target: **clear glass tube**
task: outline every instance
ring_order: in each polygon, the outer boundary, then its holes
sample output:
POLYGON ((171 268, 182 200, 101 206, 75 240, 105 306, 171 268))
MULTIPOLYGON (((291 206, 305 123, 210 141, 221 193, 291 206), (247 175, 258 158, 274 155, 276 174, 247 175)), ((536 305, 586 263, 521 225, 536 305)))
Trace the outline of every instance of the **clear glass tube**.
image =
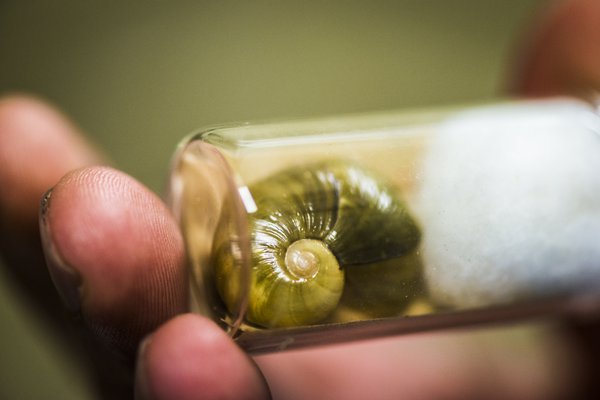
POLYGON ((600 118, 594 106, 574 100, 557 99, 544 101, 516 102, 476 107, 372 114, 273 123, 228 125, 204 130, 183 140, 171 166, 170 202, 185 237, 189 259, 193 309, 216 320, 249 352, 264 352, 387 335, 593 309, 597 308, 600 283, 600 118))

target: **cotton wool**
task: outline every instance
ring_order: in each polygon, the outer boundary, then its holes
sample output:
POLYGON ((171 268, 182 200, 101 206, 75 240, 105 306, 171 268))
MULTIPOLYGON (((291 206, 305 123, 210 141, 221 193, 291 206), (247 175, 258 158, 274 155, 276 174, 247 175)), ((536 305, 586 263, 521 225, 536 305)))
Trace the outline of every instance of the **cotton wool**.
POLYGON ((561 100, 487 107, 463 113, 446 122, 435 134, 424 160, 420 177, 420 188, 415 210, 423 230, 422 253, 428 290, 434 301, 444 305, 460 308, 485 306, 535 298, 572 293, 600 286, 600 117, 595 109, 581 102, 561 100))

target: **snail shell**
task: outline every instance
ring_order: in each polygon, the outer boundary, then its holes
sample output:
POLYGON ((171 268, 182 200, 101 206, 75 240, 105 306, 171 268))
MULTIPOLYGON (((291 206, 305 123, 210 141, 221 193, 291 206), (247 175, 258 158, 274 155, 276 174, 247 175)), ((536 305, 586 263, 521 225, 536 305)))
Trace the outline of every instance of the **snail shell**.
MULTIPOLYGON (((258 209, 248 217, 252 255, 251 259, 250 288, 246 318, 250 322, 267 327, 283 327, 309 325, 325 320, 336 308, 344 290, 346 272, 351 268, 358 268, 401 256, 415 248, 420 238, 419 230, 403 203, 394 193, 394 189, 373 174, 355 165, 341 161, 323 162, 285 170, 256 183, 249 188, 258 209)), ((231 310, 238 300, 238 288, 231 283, 234 260, 230 245, 222 245, 222 240, 217 240, 215 272, 218 290, 226 306, 231 310)))

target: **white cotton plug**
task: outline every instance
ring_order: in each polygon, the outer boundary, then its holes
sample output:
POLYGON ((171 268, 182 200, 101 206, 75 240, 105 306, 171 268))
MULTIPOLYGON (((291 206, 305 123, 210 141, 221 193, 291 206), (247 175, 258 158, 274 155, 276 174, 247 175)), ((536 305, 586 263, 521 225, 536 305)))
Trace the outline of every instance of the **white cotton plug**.
POLYGON ((594 109, 582 103, 567 100, 486 107, 459 115, 446 123, 436 132, 424 160, 420 178, 420 189, 415 210, 423 230, 422 253, 428 290, 433 300, 444 305, 461 308, 485 306, 550 295, 558 295, 600 286, 600 119, 594 109))

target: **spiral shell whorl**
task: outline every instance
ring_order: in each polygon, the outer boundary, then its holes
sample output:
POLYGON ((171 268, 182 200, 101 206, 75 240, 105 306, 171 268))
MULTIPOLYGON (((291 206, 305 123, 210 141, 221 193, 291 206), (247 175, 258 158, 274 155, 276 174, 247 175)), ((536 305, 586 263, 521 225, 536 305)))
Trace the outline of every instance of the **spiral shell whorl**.
MULTIPOLYGON (((336 310, 345 286, 346 267, 369 269, 368 265, 401 256, 415 248, 420 238, 419 230, 392 188, 361 168, 346 162, 330 161, 287 170, 275 174, 249 187, 257 207, 255 212, 248 215, 251 249, 251 268, 246 321, 265 327, 282 327, 308 325, 323 321, 336 310)), ((221 297, 231 312, 235 304, 236 295, 232 285, 226 283, 231 277, 234 261, 226 246, 221 246, 221 254, 217 254, 216 277, 221 297)))
POLYGON ((288 246, 284 255, 278 248, 276 252, 265 251, 255 254, 250 299, 247 314, 247 319, 265 326, 278 327, 304 325, 315 323, 327 317, 337 305, 341 296, 344 283, 344 274, 335 257, 323 242, 313 239, 300 239, 288 246))

